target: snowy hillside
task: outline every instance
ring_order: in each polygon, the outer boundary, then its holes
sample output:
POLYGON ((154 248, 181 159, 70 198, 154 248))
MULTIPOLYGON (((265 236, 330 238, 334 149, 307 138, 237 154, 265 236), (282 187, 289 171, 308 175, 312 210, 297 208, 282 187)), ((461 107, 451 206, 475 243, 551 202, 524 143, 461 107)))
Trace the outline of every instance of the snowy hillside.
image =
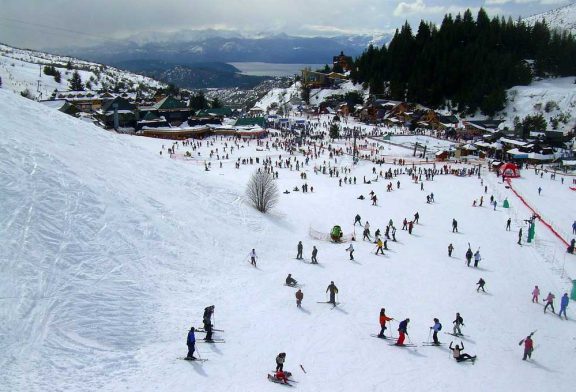
MULTIPOLYGON (((301 86, 300 82, 296 82, 287 88, 275 88, 270 90, 266 95, 256 102, 255 106, 264 109, 275 103, 281 106, 288 103, 294 99, 300 100, 301 96, 301 86)), ((349 92, 356 91, 360 92, 364 95, 368 95, 368 92, 362 89, 361 85, 356 85, 350 81, 348 81, 339 86, 339 88, 331 89, 312 89, 310 92, 310 105, 317 105, 323 102, 331 96, 338 95, 344 95, 349 92)))
MULTIPOLYGON (((299 170, 278 167, 280 191, 302 185, 301 172, 306 173, 315 192, 282 194, 276 211, 262 216, 243 202, 244 186, 258 164, 234 166, 239 158, 290 156, 283 150, 256 148, 255 142, 239 143, 226 161, 208 157, 211 151, 233 141, 212 139, 193 152, 194 159, 183 158, 188 147, 179 146, 173 160, 159 152, 168 141, 109 133, 4 90, 0 90, 0 235, 4 246, 0 247, 0 391, 273 391, 285 388, 265 380, 278 352, 287 352, 285 369, 294 372, 295 390, 306 391, 541 391, 566 390, 573 382, 575 304, 570 303, 567 322, 529 302, 535 284, 559 297, 570 288, 570 277, 576 278, 576 256, 565 254, 565 246, 538 222, 536 242, 517 246, 517 232, 530 213, 515 196, 482 166, 483 187, 477 176, 436 175, 433 181, 424 181, 424 191, 404 173, 393 179, 394 191, 385 192, 386 179, 364 185, 362 178, 373 179, 372 164, 362 161, 355 167, 347 155, 331 159, 326 151, 299 170), (374 243, 361 241, 359 228, 354 262, 349 260, 345 245, 310 238, 310 228, 327 233, 335 223, 351 234, 356 213, 370 222, 372 233, 393 218, 398 242, 389 241, 385 256, 374 256, 374 243), (451 327, 456 311, 464 317, 465 351, 480 357, 475 365, 455 363, 446 347, 425 347, 434 316, 444 325, 439 340, 449 344, 451 327), (225 343, 196 345, 205 363, 178 360, 186 354, 185 336, 191 325, 200 326, 203 307, 215 304, 214 323, 225 343), (397 321, 410 317, 409 338, 417 347, 398 348, 369 335, 379 332, 378 313, 383 306, 394 320, 387 332, 396 335, 397 321), (289 272, 303 285, 303 309, 295 308, 294 289, 282 285, 289 272), (531 361, 523 362, 519 341, 533 330, 536 349, 531 361), (308 260, 313 245, 318 247, 319 266, 296 260, 296 244, 301 240, 308 260), (467 267, 463 259, 468 243, 483 253, 479 268, 467 267), (332 279, 339 288, 338 307, 316 302, 326 300, 325 290, 332 279), (339 178, 315 173, 313 166, 324 162, 341 171, 339 178), (411 235, 401 229, 401 221, 419 211, 420 219, 411 235), (349 168, 359 183, 339 186, 343 168, 349 168), (356 198, 373 190, 379 197, 378 206, 356 198), (253 247, 259 255, 257 270, 250 265, 247 255, 253 247), (487 293, 477 293, 475 283, 484 277, 487 293), (485 205, 492 194, 499 202, 496 211, 485 205), (458 219, 460 233, 451 233, 452 218, 458 219), (470 207, 482 194, 485 207, 470 207), (427 204, 424 196, 433 191, 436 202, 427 204), (451 259, 445 253, 450 242, 456 250, 451 259), (512 209, 500 208, 505 197, 510 201, 512 209), (509 216, 512 220, 512 231, 503 230, 509 216), (211 171, 204 171, 204 159, 211 161, 211 171)), ((576 212, 575 193, 559 180, 538 177, 528 170, 512 184, 568 239, 576 212)), ((376 170, 401 169, 387 163, 376 170)), ((393 153, 410 159, 411 151, 393 153)))
POLYGON ((574 35, 576 34, 576 2, 568 5, 558 8, 539 14, 533 15, 524 19, 527 24, 531 25, 538 21, 545 20, 551 29, 566 30, 570 32, 574 35))
POLYGON ((542 114, 548 123, 548 130, 552 130, 554 119, 565 121, 558 121, 557 130, 571 130, 576 124, 576 77, 567 77, 569 78, 546 79, 534 82, 528 86, 517 86, 512 88, 507 91, 508 97, 508 103, 506 108, 502 112, 506 119, 506 126, 513 129, 513 123, 514 117, 518 117, 522 119, 529 115, 542 114))
POLYGON ((0 44, 0 76, 2 80, 3 88, 19 93, 28 90, 33 98, 44 99, 49 99, 54 90, 68 90, 68 81, 72 76, 74 70, 78 70, 83 83, 90 81, 93 91, 106 87, 111 89, 119 85, 123 86, 123 91, 134 91, 140 86, 157 88, 164 84, 144 76, 138 75, 100 64, 79 60, 74 58, 49 54, 35 51, 19 49, 0 44), (62 75, 61 82, 57 83, 54 78, 41 72, 40 65, 53 65, 62 75), (73 65, 72 71, 66 68, 69 62, 73 65))

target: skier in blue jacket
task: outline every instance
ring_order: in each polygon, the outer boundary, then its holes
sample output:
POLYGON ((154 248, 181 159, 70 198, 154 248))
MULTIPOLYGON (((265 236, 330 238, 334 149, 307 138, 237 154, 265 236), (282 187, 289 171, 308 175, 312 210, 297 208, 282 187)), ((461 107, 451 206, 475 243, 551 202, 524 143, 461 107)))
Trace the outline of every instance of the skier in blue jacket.
POLYGON ((191 327, 187 337, 188 354, 186 358, 187 359, 193 360, 197 359, 193 356, 195 349, 195 344, 196 340, 194 332, 195 331, 194 327, 191 327))
POLYGON ((440 343, 437 335, 438 333, 441 329, 442 328, 441 323, 440 323, 438 318, 434 318, 434 324, 430 329, 434 331, 433 334, 433 338, 434 344, 439 345, 440 343))
POLYGON ((566 319, 567 320, 566 310, 569 302, 568 294, 566 292, 561 299, 559 317, 561 318, 563 312, 566 319))

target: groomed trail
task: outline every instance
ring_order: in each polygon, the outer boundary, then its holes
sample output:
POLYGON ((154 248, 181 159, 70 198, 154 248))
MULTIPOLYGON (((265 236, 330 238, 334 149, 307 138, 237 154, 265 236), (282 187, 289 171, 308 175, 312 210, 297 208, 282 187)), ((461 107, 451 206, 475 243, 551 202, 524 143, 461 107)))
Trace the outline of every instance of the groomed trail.
MULTIPOLYGON (((263 216, 244 203, 244 187, 257 165, 233 166, 239 156, 289 155, 283 151, 256 151, 254 141, 237 148, 220 170, 215 160, 207 173, 204 166, 158 154, 167 141, 112 134, 0 89, 0 304, 1 390, 12 391, 164 391, 267 391, 283 388, 266 380, 278 352, 287 352, 285 368, 293 373, 300 391, 400 390, 455 391, 487 391, 566 390, 572 383, 573 354, 576 347, 573 303, 568 307, 568 322, 542 312, 542 306, 530 303, 532 287, 538 283, 544 295, 551 290, 558 298, 571 287, 567 278, 576 276, 574 255, 563 259, 564 246, 537 225, 537 240, 531 245, 517 246, 517 230, 531 212, 510 197, 511 210, 486 208, 491 193, 501 202, 508 192, 493 174, 483 174, 489 191, 486 195, 477 177, 436 176, 434 181, 424 181, 424 192, 405 175, 397 177, 402 187, 386 193, 384 179, 369 185, 361 184, 364 175, 370 178, 373 165, 363 161, 352 171, 359 184, 338 186, 338 179, 314 173, 312 165, 303 167, 315 192, 282 194, 278 208, 263 216), (327 232, 337 223, 348 234, 356 214, 383 232, 390 218, 396 224, 398 243, 390 242, 384 256, 374 256, 374 243, 355 241, 355 262, 348 261, 347 246, 309 238, 310 227, 327 232), (480 358, 473 367, 452 361, 446 347, 422 347, 436 316, 448 333, 457 311, 464 317, 465 351, 480 358), (186 334, 191 325, 200 326, 204 306, 215 304, 216 337, 225 338, 226 343, 196 345, 205 363, 184 361, 186 334), (397 320, 410 317, 409 337, 418 347, 399 349, 369 335, 378 333, 378 312, 382 306, 397 320), (536 329, 534 360, 524 363, 518 341, 536 329), (302 310, 296 308, 293 288, 282 285, 288 272, 304 285, 302 310), (478 269, 466 267, 463 257, 469 243, 483 255, 478 269), (303 241, 305 259, 317 245, 319 266, 295 260, 297 243, 303 241), (337 308, 323 303, 330 280, 339 287, 337 308), (420 219, 411 236, 401 229, 401 221, 419 211, 420 219), (378 207, 356 197, 372 190, 379 196, 378 207), (253 247, 258 252, 258 268, 251 267, 247 255, 253 247), (477 293, 475 284, 483 276, 488 293, 477 293), (511 233, 504 230, 509 215, 515 221, 511 233), (451 233, 451 219, 457 219, 460 233, 451 233), (485 207, 470 206, 483 194, 485 207), (455 245, 454 257, 447 258, 448 243, 455 245), (427 204, 425 195, 434 192, 436 203, 427 204)), ((565 225, 564 216, 576 218, 576 203, 566 201, 563 188, 545 190, 562 208, 561 214, 528 193, 527 201, 558 225, 565 225)), ((303 185, 296 170, 279 169, 279 191, 303 185)), ((211 139, 215 145, 200 148, 202 158, 227 141, 211 139)), ((540 180, 526 175, 521 186, 537 189, 540 180)), ((350 158, 343 157, 336 165, 351 167, 350 158)), ((453 337, 440 333, 440 341, 449 344, 453 337)), ((317 163, 330 160, 326 154, 317 163)), ((387 332, 395 332, 397 322, 387 332)))

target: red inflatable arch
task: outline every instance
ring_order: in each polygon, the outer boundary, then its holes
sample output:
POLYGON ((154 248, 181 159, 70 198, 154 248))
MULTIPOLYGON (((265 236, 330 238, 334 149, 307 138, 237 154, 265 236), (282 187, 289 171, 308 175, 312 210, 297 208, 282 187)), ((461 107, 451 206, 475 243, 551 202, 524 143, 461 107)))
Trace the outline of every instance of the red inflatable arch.
POLYGON ((500 175, 504 176, 507 178, 516 178, 520 177, 520 174, 518 166, 513 163, 509 162, 504 164, 499 168, 499 171, 500 175))

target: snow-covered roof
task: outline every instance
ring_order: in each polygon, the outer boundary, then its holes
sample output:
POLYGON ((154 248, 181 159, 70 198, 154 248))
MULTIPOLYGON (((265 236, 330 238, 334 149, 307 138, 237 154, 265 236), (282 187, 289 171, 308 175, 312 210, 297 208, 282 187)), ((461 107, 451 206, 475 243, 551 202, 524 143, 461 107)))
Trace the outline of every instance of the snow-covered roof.
POLYGON ((518 146, 524 146, 528 143, 520 141, 519 141, 512 139, 504 138, 500 138, 499 140, 501 143, 513 145, 518 146))

